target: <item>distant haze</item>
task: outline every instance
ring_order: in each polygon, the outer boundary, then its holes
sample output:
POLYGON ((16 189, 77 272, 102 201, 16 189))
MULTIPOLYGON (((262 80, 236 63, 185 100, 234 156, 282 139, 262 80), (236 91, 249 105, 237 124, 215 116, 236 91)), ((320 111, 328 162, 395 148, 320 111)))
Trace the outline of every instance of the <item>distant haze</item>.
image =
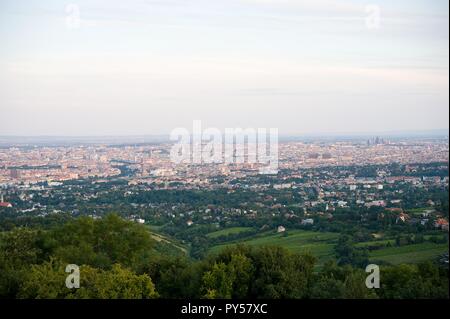
POLYGON ((417 131, 449 128, 449 19, 448 0, 420 0, 372 1, 380 10, 380 24, 374 27, 367 24, 366 2, 353 0, 132 0, 83 0, 70 2, 46 0, 1 0, 0 5, 0 136, 74 136, 167 135, 175 127, 185 127, 191 130, 193 120, 202 120, 204 127, 277 127, 282 135, 417 131))

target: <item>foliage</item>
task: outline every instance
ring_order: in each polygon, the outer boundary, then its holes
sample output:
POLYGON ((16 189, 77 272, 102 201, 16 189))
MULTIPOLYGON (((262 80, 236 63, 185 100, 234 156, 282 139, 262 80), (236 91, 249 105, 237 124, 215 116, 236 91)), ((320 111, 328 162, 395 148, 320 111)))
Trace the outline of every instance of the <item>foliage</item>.
POLYGON ((130 270, 122 267, 118 264, 112 266, 112 269, 107 271, 83 265, 80 269, 80 289, 68 289, 65 285, 65 281, 67 274, 61 262, 53 259, 40 265, 34 265, 29 272, 27 272, 18 295, 19 298, 50 299, 138 299, 147 299, 158 297, 154 285, 149 276, 145 275, 137 275, 130 270))
MULTIPOLYGON (((160 247, 156 250, 150 231, 144 226, 122 219, 116 215, 110 215, 100 219, 95 219, 84 217, 67 221, 60 225, 54 225, 46 229, 34 228, 18 228, 0 233, 0 298, 38 298, 55 299, 74 298, 112 299, 167 298, 206 298, 241 299, 256 298, 277 299, 322 298, 353 299, 378 298, 448 298, 448 269, 429 262, 416 265, 381 265, 381 289, 371 290, 365 286, 366 273, 363 268, 368 264, 366 245, 356 245, 353 237, 344 235, 339 238, 335 248, 338 262, 332 260, 317 269, 316 259, 308 253, 295 253, 283 247, 266 245, 254 246, 241 245, 229 247, 199 260, 194 260, 186 256, 167 253, 160 247), (67 274, 64 267, 69 264, 80 265, 80 289, 68 289, 65 285, 67 274)), ((281 240, 289 240, 297 236, 294 232, 281 240)), ((408 245, 391 249, 404 249, 408 245)))

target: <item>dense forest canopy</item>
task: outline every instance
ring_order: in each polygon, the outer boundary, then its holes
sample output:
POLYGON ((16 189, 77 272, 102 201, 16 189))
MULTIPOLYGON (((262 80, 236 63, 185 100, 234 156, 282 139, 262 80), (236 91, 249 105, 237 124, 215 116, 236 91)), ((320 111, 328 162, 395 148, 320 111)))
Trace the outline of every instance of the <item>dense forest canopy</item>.
POLYGON ((341 237, 337 261, 331 260, 321 267, 316 267, 316 258, 309 254, 295 254, 281 247, 262 246, 258 248, 242 245, 233 246, 215 254, 210 254, 201 260, 195 260, 185 255, 174 255, 152 236, 151 232, 143 225, 123 219, 117 215, 113 214, 97 219, 86 217, 62 219, 49 224, 34 223, 32 227, 16 227, 0 234, 0 297, 5 298, 193 298, 408 298, 448 298, 448 268, 443 268, 430 262, 414 265, 381 266, 381 288, 371 290, 366 287, 365 280, 368 274, 358 264, 364 265, 364 253, 356 252, 348 237, 341 237), (64 270, 68 264, 80 265, 80 289, 68 289, 65 284, 67 274, 64 270))

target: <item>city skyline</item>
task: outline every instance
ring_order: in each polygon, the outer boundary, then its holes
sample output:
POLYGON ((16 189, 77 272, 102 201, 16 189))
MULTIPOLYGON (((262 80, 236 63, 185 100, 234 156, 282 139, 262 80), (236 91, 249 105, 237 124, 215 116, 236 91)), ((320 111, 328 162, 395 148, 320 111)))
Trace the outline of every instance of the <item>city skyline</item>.
MULTIPOLYGON (((389 138, 429 137, 448 138, 449 136, 449 129, 442 129, 418 130, 384 131, 372 131, 350 132, 346 131, 336 132, 319 132, 321 131, 305 133, 281 134, 279 135, 280 141, 284 141, 284 139, 294 138, 298 139, 307 138, 305 139, 314 138, 320 139, 323 138, 334 138, 338 140, 341 138, 348 138, 363 139, 380 137, 389 138)), ((169 141, 170 135, 169 133, 151 134, 116 134, 108 135, 96 134, 62 135, 55 134, 53 135, 20 135, 10 134, 0 135, 0 139, 4 139, 5 142, 11 139, 29 139, 33 141, 36 139, 48 139, 49 141, 67 138, 70 143, 70 139, 97 139, 97 143, 107 142, 107 139, 116 138, 154 138, 159 139, 162 141, 169 141)), ((228 128, 231 129, 248 129, 245 127, 239 128, 228 128)))

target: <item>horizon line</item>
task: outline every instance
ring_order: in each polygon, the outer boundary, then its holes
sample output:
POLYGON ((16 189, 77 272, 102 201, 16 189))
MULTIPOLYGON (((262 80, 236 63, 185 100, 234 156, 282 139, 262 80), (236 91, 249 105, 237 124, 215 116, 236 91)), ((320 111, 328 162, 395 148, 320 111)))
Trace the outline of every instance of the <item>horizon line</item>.
MULTIPOLYGON (((287 133, 279 134, 280 137, 311 137, 309 136, 318 137, 349 136, 366 136, 387 135, 416 134, 432 134, 443 135, 443 132, 450 136, 450 128, 441 128, 437 129, 411 130, 396 130, 374 131, 344 132, 345 131, 337 132, 314 132, 292 133, 287 133)), ((64 134, 60 135, 52 134, 23 135, 11 134, 0 134, 0 138, 118 138, 153 137, 169 137, 171 133, 151 133, 147 134, 96 134, 80 135, 64 134)))

